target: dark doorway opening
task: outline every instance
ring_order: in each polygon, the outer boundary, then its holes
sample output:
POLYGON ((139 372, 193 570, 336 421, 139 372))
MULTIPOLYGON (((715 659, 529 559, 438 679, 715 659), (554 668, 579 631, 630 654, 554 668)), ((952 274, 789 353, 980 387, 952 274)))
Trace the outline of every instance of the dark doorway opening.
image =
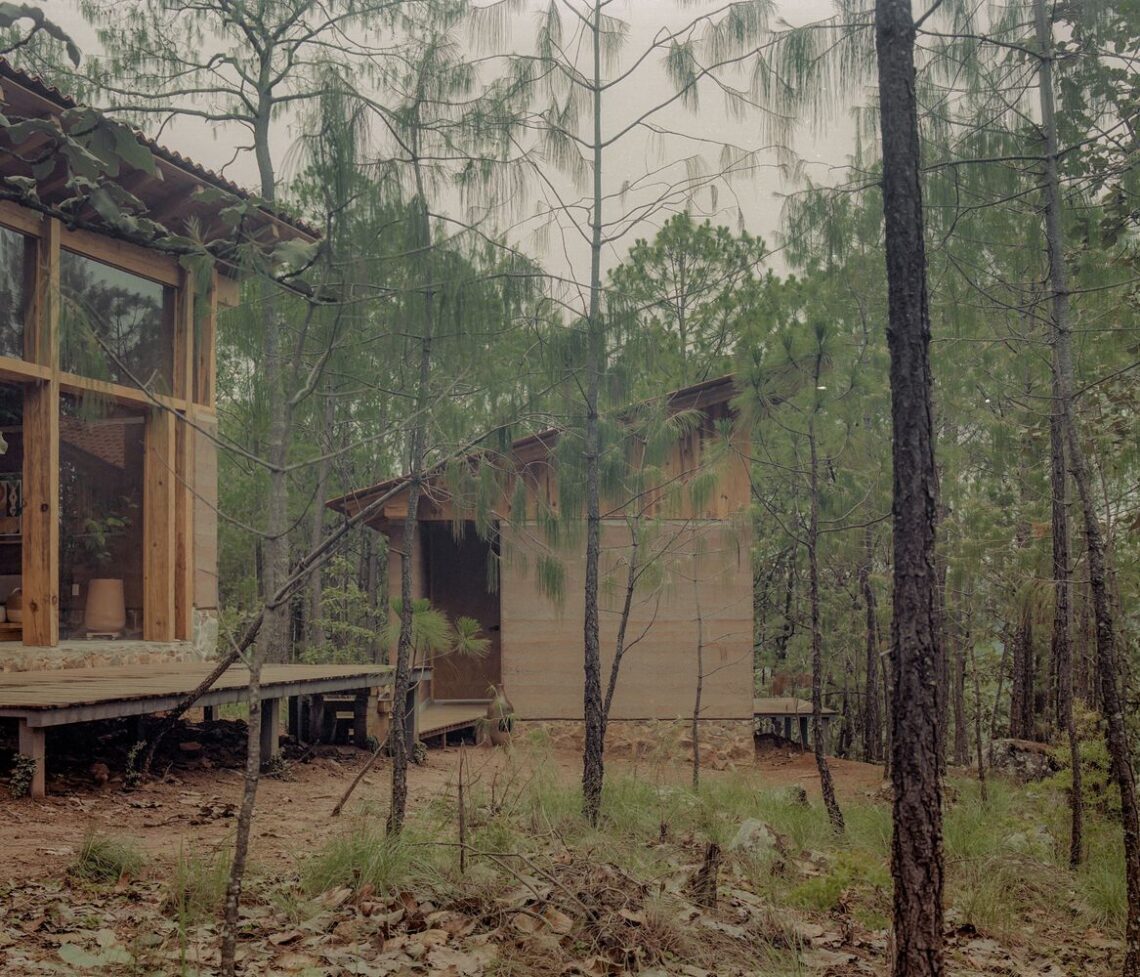
POLYGON ((496 568, 498 556, 494 542, 480 538, 472 522, 465 522, 457 538, 450 522, 424 522, 421 526, 427 596, 434 608, 444 613, 452 621, 459 617, 469 617, 478 621, 489 643, 485 654, 479 656, 455 654, 442 655, 433 660, 432 697, 434 701, 485 699, 492 698, 495 685, 501 681, 501 618, 496 568))

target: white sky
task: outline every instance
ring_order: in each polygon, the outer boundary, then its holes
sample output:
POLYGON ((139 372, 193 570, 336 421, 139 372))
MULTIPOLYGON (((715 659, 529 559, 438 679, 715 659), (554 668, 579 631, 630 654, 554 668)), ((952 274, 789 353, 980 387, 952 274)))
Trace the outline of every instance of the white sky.
MULTIPOLYGON (((778 246, 778 230, 784 198, 799 187, 781 178, 774 151, 763 155, 764 164, 751 176, 718 193, 715 209, 708 189, 697 196, 696 207, 714 220, 735 227, 740 213, 749 232, 762 236, 770 248, 778 246)), ((154 133, 164 144, 250 188, 256 188, 256 170, 251 153, 234 154, 234 146, 244 141, 239 131, 188 120, 154 133)), ((718 152, 713 143, 727 140, 749 149, 762 145, 759 119, 736 123, 728 117, 719 95, 705 98, 697 114, 674 108, 659 119, 665 126, 708 140, 710 168, 715 168, 718 152)), ((631 25, 624 62, 646 47, 663 24, 676 26, 689 20, 699 11, 717 6, 716 2, 678 4, 675 0, 619 0, 607 11, 631 25)), ((813 182, 836 182, 854 146, 854 127, 845 113, 820 133, 813 134, 804 127, 792 144, 813 182)), ((605 179, 607 192, 616 192, 626 180, 633 180, 666 162, 692 154, 697 143, 673 137, 652 148, 642 137, 626 141, 606 159, 605 179)), ((586 247, 573 233, 547 232, 544 245, 530 233, 539 222, 532 220, 527 231, 513 235, 513 242, 529 253, 536 253, 550 270, 582 279, 586 247)), ((614 126, 663 98, 669 84, 662 70, 655 65, 649 67, 604 110, 613 113, 614 126)), ((91 30, 81 21, 76 0, 55 0, 50 14, 69 30, 85 52, 94 52, 97 46, 91 30)), ((776 0, 777 18, 796 24, 825 18, 832 12, 831 0, 776 0)), ((637 236, 650 237, 669 213, 661 213, 607 249, 606 266, 618 262, 637 236)), ((278 128, 278 158, 289 160, 297 155, 290 152, 298 134, 295 125, 278 128)), ((533 25, 523 22, 515 24, 511 45, 527 46, 534 33, 533 25)), ((560 180, 559 189, 575 196, 567 181, 560 180)), ((533 213, 539 201, 531 200, 526 213, 533 213)), ((858 101, 865 101, 865 93, 849 93, 858 101)), ((772 263, 778 270, 782 265, 777 254, 772 263)))

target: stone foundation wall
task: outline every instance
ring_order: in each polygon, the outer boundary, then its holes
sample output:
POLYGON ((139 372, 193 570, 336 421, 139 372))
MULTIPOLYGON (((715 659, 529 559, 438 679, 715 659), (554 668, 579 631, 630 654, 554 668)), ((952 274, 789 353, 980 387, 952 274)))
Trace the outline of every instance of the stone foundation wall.
POLYGON ((194 609, 192 625, 193 638, 189 641, 151 642, 136 640, 77 639, 62 641, 55 647, 27 647, 19 642, 0 642, 0 672, 14 672, 113 666, 205 661, 215 657, 218 638, 217 611, 194 609))
POLYGON ((177 662, 197 660, 192 642, 146 642, 130 640, 88 640, 81 639, 62 642, 55 648, 26 647, 16 642, 0 644, 0 672, 12 672, 177 662))
MULTIPOLYGON (((690 720, 613 720, 607 725, 605 754, 607 758, 632 758, 649 761, 692 761, 692 724, 690 720)), ((700 723, 699 732, 702 764, 713 770, 726 770, 751 765, 754 757, 753 726, 751 719, 741 720, 711 720, 700 723)), ((580 752, 584 745, 584 724, 575 720, 531 720, 516 722, 515 737, 524 736, 533 732, 546 736, 554 746, 580 752)))

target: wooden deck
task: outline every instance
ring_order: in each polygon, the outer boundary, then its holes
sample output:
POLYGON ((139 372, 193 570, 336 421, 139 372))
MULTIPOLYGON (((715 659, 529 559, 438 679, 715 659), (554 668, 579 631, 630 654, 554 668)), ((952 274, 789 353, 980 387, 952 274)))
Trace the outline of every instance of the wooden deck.
MULTIPOLYGON (((791 743, 798 734, 800 746, 806 750, 809 746, 809 723, 813 713, 812 702, 794 697, 776 697, 772 698, 754 698, 753 703, 754 732, 764 732, 764 723, 770 723, 772 731, 791 743)), ((834 710, 825 706, 821 711, 822 741, 826 752, 830 739, 830 723, 839 714, 834 710)))
MULTIPOLYGON (((172 663, 0 673, 0 718, 13 718, 19 722, 19 751, 37 760, 32 796, 45 795, 46 727, 164 712, 175 708, 213 670, 213 663, 201 663, 172 663)), ((267 757, 276 751, 283 699, 351 692, 366 706, 375 705, 376 689, 391 684, 393 668, 383 665, 265 665, 261 677, 262 751, 267 757)), ((249 671, 243 666, 232 666, 195 704, 207 708, 248 700, 249 671)), ((417 731, 413 720, 408 738, 413 742, 417 731)))
POLYGON ((480 721, 486 716, 487 702, 429 702, 420 707, 418 715, 419 737, 424 740, 442 737, 445 745, 447 734, 476 729, 480 721))

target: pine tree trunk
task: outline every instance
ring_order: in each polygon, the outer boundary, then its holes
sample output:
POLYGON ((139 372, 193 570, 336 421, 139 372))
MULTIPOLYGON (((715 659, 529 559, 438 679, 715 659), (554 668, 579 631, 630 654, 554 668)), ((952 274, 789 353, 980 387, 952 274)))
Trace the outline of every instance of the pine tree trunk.
POLYGON ((1033 714, 1034 676, 1033 634, 1029 607, 1024 605, 1020 611, 1020 619, 1013 643, 1012 681, 1011 688, 1009 735, 1015 739, 1032 739, 1034 724, 1033 714))
POLYGON ((1064 259, 1057 135, 1052 74, 1053 39, 1043 0, 1035 0, 1036 30, 1040 50, 1039 83, 1045 162, 1045 215, 1052 300, 1052 321, 1058 397, 1069 454, 1069 463, 1083 514, 1096 635, 1096 653, 1102 703, 1106 722, 1106 739, 1114 779, 1120 792, 1127 902, 1123 977, 1140 977, 1140 823, 1135 776, 1118 682, 1117 639, 1105 555, 1105 545, 1093 495, 1092 481, 1073 407, 1074 373, 1071 346, 1067 277, 1064 259))
POLYGON ((969 748, 967 727, 965 686, 966 680, 967 646, 972 639, 968 622, 962 628, 955 645, 955 653, 953 661, 952 688, 952 698, 954 729, 954 740, 953 753, 955 765, 964 766, 969 763, 969 748))
MULTIPOLYGON (((407 746, 407 699, 412 686, 413 622, 413 595, 412 566, 418 531, 417 515, 427 448, 427 431, 431 393, 430 384, 434 331, 434 272, 430 258, 432 242, 430 217, 418 154, 414 161, 417 195, 414 207, 416 214, 416 251, 420 254, 423 321, 418 369, 410 463, 410 482, 407 492, 407 509, 403 529, 404 552, 401 562, 401 617, 394 684, 389 746, 392 758, 391 798, 387 826, 389 833, 401 832, 405 820, 407 797, 407 771, 410 757, 407 746)), ((413 143, 418 153, 418 139, 413 143)))
POLYGON ((864 557, 859 570, 859 581, 863 599, 866 619, 865 636, 865 648, 866 666, 863 720, 863 759, 868 762, 879 762, 882 757, 882 721, 879 698, 878 658, 879 654, 879 636, 875 592, 871 582, 871 574, 874 552, 873 529, 868 525, 864 530, 864 557))
POLYGON ((909 0, 876 0, 875 15, 881 124, 892 417, 894 582, 892 627, 891 774, 894 791, 892 853, 894 945, 892 968, 893 977, 940 977, 943 971, 943 860, 937 686, 940 655, 935 537, 938 497, 929 348, 930 340, 914 63, 915 30, 909 0))
POLYGON ((600 300, 602 232, 602 90, 601 85, 602 1, 595 0, 590 28, 593 45, 593 200, 592 213, 590 305, 587 319, 585 397, 586 405, 584 458, 586 465, 586 512, 587 526, 584 576, 584 707, 583 814, 589 823, 596 826, 600 811, 604 772, 604 748, 605 726, 602 697, 598 598, 601 518, 599 492, 600 441, 599 408, 600 378, 604 355, 600 300))
POLYGON ((1053 381, 1054 403, 1050 420, 1053 572, 1055 601, 1052 635, 1052 654, 1057 676, 1057 722, 1065 730, 1069 744, 1072 781, 1070 793, 1070 866, 1075 869, 1082 862, 1083 840, 1082 774, 1078 739, 1073 711, 1073 675, 1070 627, 1071 585, 1070 581, 1067 498, 1067 485, 1064 444, 1064 421, 1061 405, 1059 377, 1054 356, 1053 361, 1054 377, 1053 381))
MULTIPOLYGON (((324 534, 324 501, 327 497, 327 486, 331 460, 326 456, 331 446, 331 430, 335 416, 335 402, 330 391, 326 390, 322 413, 322 421, 320 435, 314 442, 320 446, 321 457, 317 464, 315 494, 310 529, 310 550, 317 549, 324 534)), ((323 571, 317 567, 310 576, 308 587, 308 644, 314 648, 322 648, 326 639, 323 624, 323 571)))
MULTIPOLYGON (((813 412, 808 423, 808 435, 810 455, 810 503, 807 543, 809 570, 809 594, 811 626, 812 672, 812 737, 815 761, 820 779, 821 791, 830 822, 835 832, 841 835, 845 830, 844 818, 838 802, 825 751, 822 716, 822 625, 821 621, 818 564, 819 512, 818 461, 813 412)), ((821 359, 821 354, 816 361, 815 381, 818 387, 821 359)))

